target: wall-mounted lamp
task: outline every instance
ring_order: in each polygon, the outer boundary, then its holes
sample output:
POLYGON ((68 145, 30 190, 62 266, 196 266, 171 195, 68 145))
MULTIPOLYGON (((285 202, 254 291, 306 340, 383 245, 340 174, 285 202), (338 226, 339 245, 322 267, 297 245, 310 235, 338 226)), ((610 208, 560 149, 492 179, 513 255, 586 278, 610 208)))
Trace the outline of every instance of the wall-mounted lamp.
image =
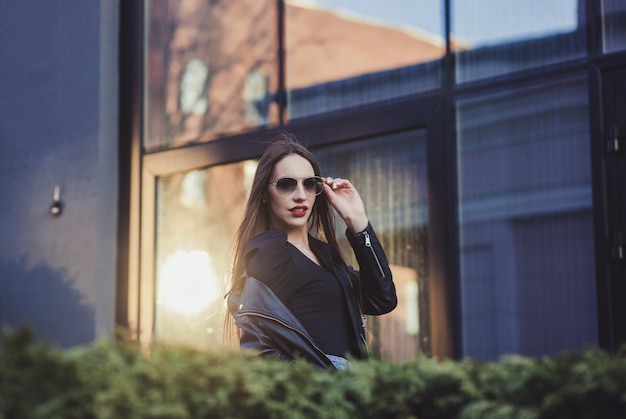
POLYGON ((50 211, 52 215, 57 216, 61 215, 63 206, 61 201, 60 200, 60 188, 57 184, 54 189, 53 200, 53 201, 50 207, 50 211))

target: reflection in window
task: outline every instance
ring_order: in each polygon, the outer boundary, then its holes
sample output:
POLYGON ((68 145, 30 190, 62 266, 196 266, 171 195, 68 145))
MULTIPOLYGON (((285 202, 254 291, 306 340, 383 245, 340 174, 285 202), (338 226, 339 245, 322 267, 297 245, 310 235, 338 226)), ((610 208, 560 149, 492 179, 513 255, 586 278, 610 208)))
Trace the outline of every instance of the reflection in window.
POLYGON ((288 111, 291 119, 343 109, 404 96, 437 88, 441 82, 441 59, 445 53, 445 45, 442 28, 443 2, 436 0, 379 2, 355 0, 320 0, 316 1, 286 0, 286 47, 286 83, 288 94, 288 111))
POLYGON ((622 0, 602 0, 602 19, 604 52, 612 52, 626 49, 626 3, 622 0))
POLYGON ((468 0, 451 0, 451 37, 454 41, 452 46, 456 51, 456 83, 462 83, 556 63, 584 56, 586 48, 585 23, 584 1, 574 0, 528 0, 524 1, 512 0, 484 0, 479 2, 468 0))
POLYGON ((159 178, 157 193, 156 284, 155 327, 156 338, 160 341, 187 345, 202 348, 213 348, 222 344, 223 296, 226 292, 231 265, 231 246, 233 237, 241 219, 256 167, 254 162, 243 162, 159 178))
POLYGON ((458 102, 458 129, 459 201, 463 355, 488 360, 494 359, 503 354, 516 353, 529 356, 548 355, 597 342, 594 251, 589 140, 587 86, 583 78, 458 102))
POLYGON ((206 85, 209 73, 208 65, 196 59, 193 59, 187 63, 183 72, 180 89, 180 105, 183 115, 187 116, 194 114, 202 116, 206 113, 208 104, 206 94, 206 85))
POLYGON ((144 147, 149 150, 180 146, 192 142, 203 141, 221 134, 229 134, 278 122, 278 114, 270 92, 275 92, 278 85, 276 78, 277 49, 277 9, 274 0, 183 0, 153 0, 145 2, 147 17, 146 40, 146 74, 145 119, 147 132, 144 138, 144 147), (259 96, 259 88, 265 89, 265 94, 259 96))
MULTIPOLYGON (((387 254, 398 293, 398 307, 387 315, 369 319, 370 330, 374 333, 370 338, 374 352, 378 352, 383 358, 392 361, 408 359, 419 353, 430 353, 430 331, 428 309, 427 228, 428 224, 427 201, 427 184, 426 135, 424 129, 385 136, 357 142, 332 146, 314 150, 325 175, 350 179, 358 190, 365 203, 368 215, 387 254)), ((337 229, 340 245, 353 266, 357 266, 351 249, 345 238, 345 224, 340 220, 337 229)))
POLYGON ((244 84, 243 95, 245 103, 244 119, 247 126, 263 126, 267 124, 268 120, 269 109, 272 99, 272 95, 269 89, 269 70, 268 66, 262 64, 252 69, 247 76, 244 84))

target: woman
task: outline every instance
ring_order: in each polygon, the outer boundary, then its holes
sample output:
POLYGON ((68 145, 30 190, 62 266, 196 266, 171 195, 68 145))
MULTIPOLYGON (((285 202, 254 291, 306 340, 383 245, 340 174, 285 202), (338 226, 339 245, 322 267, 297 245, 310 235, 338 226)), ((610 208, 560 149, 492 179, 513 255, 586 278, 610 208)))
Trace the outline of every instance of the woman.
POLYGON ((347 358, 363 359, 367 358, 363 315, 380 315, 392 311, 397 303, 395 288, 385 254, 369 222, 361 198, 349 180, 321 176, 320 167, 311 153, 291 134, 281 133, 271 144, 260 158, 242 223, 237 233, 231 292, 229 296, 229 308, 241 332, 240 347, 256 350, 264 357, 293 361, 298 358, 306 359, 318 366, 342 368, 347 365, 347 358), (348 266, 341 255, 334 232, 333 207, 349 228, 346 233, 360 267, 359 273, 348 266))

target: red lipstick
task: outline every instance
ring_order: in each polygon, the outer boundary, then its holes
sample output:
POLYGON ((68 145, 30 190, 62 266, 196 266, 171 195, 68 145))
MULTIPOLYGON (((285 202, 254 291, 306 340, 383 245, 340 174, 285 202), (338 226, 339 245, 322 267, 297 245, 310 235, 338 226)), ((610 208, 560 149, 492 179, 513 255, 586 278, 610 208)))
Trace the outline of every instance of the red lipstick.
POLYGON ((294 216, 298 217, 302 217, 306 215, 308 208, 307 206, 297 206, 295 207, 294 207, 289 210, 294 216))

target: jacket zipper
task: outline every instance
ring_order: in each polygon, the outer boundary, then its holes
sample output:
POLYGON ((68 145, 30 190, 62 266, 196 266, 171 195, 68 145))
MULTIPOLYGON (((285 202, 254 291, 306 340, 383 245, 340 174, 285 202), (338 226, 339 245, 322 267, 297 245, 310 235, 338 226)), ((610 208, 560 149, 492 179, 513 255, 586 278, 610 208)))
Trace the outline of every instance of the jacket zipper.
POLYGON ((373 256, 378 268, 381 275, 381 279, 386 277, 386 275, 377 256, 373 247, 372 246, 369 234, 366 230, 364 233, 365 239, 365 246, 369 248, 373 256))
POLYGON ((239 315, 248 315, 261 317, 269 320, 274 321, 295 332, 305 339, 311 346, 332 364, 332 362, 324 352, 310 339, 299 330, 296 328, 280 320, 275 317, 266 315, 264 314, 251 312, 243 313, 240 312, 239 315))

